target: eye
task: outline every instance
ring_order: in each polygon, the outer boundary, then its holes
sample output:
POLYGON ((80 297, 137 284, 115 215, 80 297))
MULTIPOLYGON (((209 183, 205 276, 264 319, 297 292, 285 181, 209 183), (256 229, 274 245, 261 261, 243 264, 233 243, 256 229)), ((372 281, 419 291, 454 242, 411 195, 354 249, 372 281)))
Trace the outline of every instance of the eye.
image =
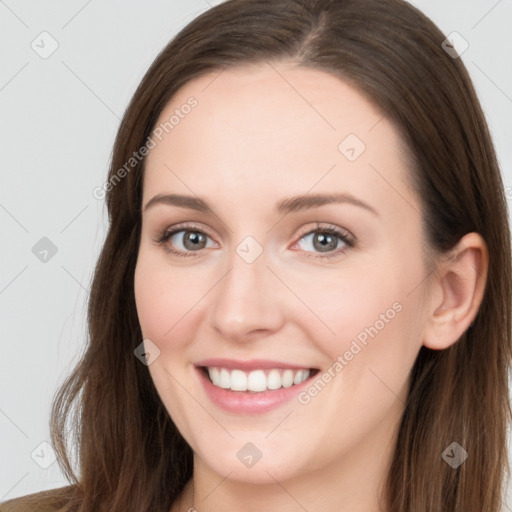
POLYGON ((321 258, 332 257, 346 252, 350 248, 354 247, 356 243, 354 237, 338 228, 333 226, 322 226, 317 223, 317 229, 310 231, 301 237, 297 243, 299 246, 302 241, 302 247, 299 247, 306 252, 314 252, 321 253, 316 256, 321 258))
MULTIPOLYGON (((337 227, 330 225, 322 225, 318 222, 316 229, 310 231, 303 235, 296 244, 305 252, 315 252, 318 254, 313 258, 324 258, 333 257, 346 252, 350 248, 356 247, 356 240, 352 235, 345 231, 337 227)), ((193 257, 198 255, 201 250, 218 246, 207 233, 193 226, 180 226, 173 229, 168 229, 161 231, 155 241, 158 244, 163 246, 168 253, 181 257, 193 257)))
POLYGON ((208 245, 208 241, 214 242, 207 234, 193 226, 182 226, 171 230, 163 230, 155 241, 159 244, 164 246, 167 251, 177 256, 183 257, 196 256, 192 252, 198 252, 206 248, 215 247, 215 243, 208 245))

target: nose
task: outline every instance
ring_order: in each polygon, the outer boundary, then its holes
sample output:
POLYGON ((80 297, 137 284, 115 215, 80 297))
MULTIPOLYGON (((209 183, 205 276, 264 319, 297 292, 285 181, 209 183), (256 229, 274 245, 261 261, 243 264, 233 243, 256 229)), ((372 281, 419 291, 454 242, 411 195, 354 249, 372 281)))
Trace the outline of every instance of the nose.
POLYGON ((263 252, 255 261, 249 263, 233 250, 233 255, 230 261, 229 270, 215 287, 211 295, 208 317, 209 324, 223 339, 238 342, 246 342, 260 336, 266 336, 280 329, 285 320, 286 310, 282 285, 271 270, 267 266, 267 261, 263 252))

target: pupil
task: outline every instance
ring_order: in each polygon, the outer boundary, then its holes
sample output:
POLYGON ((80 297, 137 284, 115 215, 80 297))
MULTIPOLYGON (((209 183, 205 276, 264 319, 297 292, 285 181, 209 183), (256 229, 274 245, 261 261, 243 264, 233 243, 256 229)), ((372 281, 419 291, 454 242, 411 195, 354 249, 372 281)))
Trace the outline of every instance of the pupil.
POLYGON ((327 252, 330 249, 335 249, 337 245, 337 239, 330 234, 320 234, 314 237, 314 242, 315 248, 316 248, 323 252, 327 252), (319 243, 318 247, 316 244, 317 240, 319 243))
POLYGON ((202 234, 195 232, 187 232, 185 238, 184 243, 185 247, 187 247, 187 243, 191 242, 191 245, 192 249, 196 248, 196 250, 200 244, 202 249, 202 245, 204 245, 205 238, 202 234))

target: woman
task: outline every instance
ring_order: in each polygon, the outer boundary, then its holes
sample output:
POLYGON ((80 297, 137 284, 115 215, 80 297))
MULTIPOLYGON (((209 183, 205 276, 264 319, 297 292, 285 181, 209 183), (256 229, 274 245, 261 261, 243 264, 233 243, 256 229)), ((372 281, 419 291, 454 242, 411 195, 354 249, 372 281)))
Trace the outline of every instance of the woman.
POLYGON ((155 510, 306 510, 411 512, 500 510, 507 456, 506 430, 510 415, 507 374, 511 355, 511 263, 509 227, 503 185, 486 122, 466 69, 442 33, 420 12, 403 1, 230 0, 204 13, 182 30, 155 60, 132 99, 117 135, 109 178, 97 195, 105 192, 111 225, 95 271, 89 306, 90 343, 85 356, 58 393, 52 411, 52 441, 71 486, 6 502, 1 510, 130 511, 155 510), (75 474, 65 433, 66 419, 74 419, 78 464, 75 474))

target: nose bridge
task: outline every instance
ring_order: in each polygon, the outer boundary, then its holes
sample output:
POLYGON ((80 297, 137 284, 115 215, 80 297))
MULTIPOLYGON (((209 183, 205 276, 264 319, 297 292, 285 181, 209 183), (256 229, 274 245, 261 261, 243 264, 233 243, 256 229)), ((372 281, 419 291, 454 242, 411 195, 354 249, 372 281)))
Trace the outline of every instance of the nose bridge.
POLYGON ((212 298, 209 317, 210 323, 222 336, 227 338, 242 339, 253 331, 262 330, 276 330, 282 320, 282 311, 271 282, 274 276, 267 267, 268 259, 260 244, 250 237, 246 237, 238 246, 234 248, 229 259, 229 270, 218 284, 212 298))

